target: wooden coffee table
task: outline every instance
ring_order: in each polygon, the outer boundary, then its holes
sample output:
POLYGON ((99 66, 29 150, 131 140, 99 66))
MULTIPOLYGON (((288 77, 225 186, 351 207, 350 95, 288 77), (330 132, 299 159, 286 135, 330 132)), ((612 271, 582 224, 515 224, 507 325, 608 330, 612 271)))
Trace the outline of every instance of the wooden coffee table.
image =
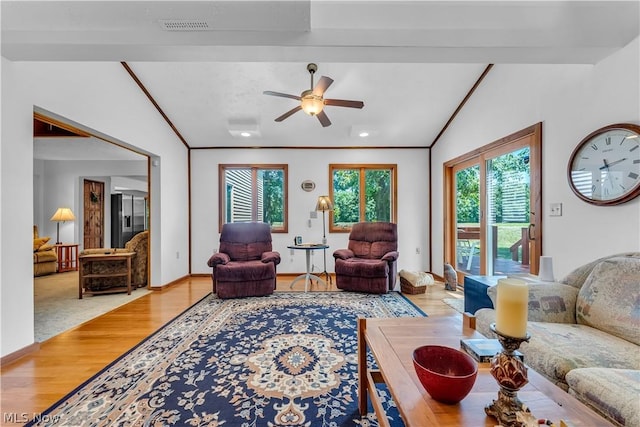
MULTIPOLYGON (((416 375, 412 360, 413 350, 419 346, 431 344, 460 348, 460 338, 484 338, 477 331, 462 325, 459 317, 428 317, 414 318, 358 319, 359 412, 366 415, 369 395, 381 427, 390 425, 375 389, 375 383, 385 382, 406 426, 495 426, 498 422, 485 414, 484 407, 497 399, 499 386, 489 371, 489 364, 480 364, 476 383, 468 396, 456 405, 443 404, 433 400, 423 387, 416 375), (366 348, 371 350, 378 366, 377 370, 368 369, 366 363, 366 348)), ((547 418, 559 425, 561 418, 572 427, 585 426, 608 426, 612 425, 576 399, 556 386, 530 368, 528 374, 529 383, 518 392, 518 396, 537 418, 547 418)))

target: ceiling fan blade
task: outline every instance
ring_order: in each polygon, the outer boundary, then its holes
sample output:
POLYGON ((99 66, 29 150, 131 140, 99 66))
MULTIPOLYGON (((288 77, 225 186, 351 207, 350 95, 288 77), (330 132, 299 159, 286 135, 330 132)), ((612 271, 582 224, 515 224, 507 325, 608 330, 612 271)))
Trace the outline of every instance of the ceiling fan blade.
POLYGON ((303 108, 300 105, 292 109, 275 119, 276 122, 280 122, 287 118, 298 111, 299 111, 303 108))
POLYGON ((325 76, 322 76, 316 85, 313 89, 313 94, 317 96, 323 96, 324 93, 333 82, 334 81, 330 78, 325 76))
POLYGON ((316 116, 324 128, 331 125, 331 122, 328 117, 324 111, 319 112, 321 113, 316 114, 316 116))
POLYGON ((268 95, 282 97, 289 98, 297 100, 301 100, 300 96, 282 93, 278 92, 270 91, 264 91, 263 94, 268 95))
POLYGON ((354 108, 358 108, 360 109, 364 107, 364 103, 361 101, 344 100, 336 99, 324 99, 324 104, 327 105, 345 107, 354 108))

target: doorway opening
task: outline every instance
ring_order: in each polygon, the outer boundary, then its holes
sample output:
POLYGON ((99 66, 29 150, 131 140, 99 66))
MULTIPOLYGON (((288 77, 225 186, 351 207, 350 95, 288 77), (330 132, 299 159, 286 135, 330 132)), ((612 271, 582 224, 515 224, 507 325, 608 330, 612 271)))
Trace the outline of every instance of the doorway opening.
MULTIPOLYGON (((61 118, 52 113, 36 110, 34 114, 34 190, 34 202, 33 223, 37 225, 41 235, 51 235, 53 227, 59 224, 60 247, 75 246, 74 260, 68 264, 78 267, 79 255, 84 249, 122 247, 112 240, 112 224, 117 219, 112 216, 111 203, 112 195, 135 194, 136 198, 143 197, 145 209, 143 226, 148 231, 151 217, 148 202, 151 196, 150 183, 150 155, 133 149, 106 136, 61 118), (50 221, 51 213, 61 206, 67 207, 74 212, 76 219, 56 224, 50 221)), ((90 319, 147 293, 148 289, 140 289, 129 297, 125 294, 103 295, 78 300, 78 273, 77 269, 55 269, 51 274, 34 277, 34 320, 36 341, 39 341, 90 319), (95 300, 88 305, 89 298, 95 300)), ((145 253, 147 288, 149 284, 150 244, 145 253)), ((59 260, 71 253, 60 250, 57 254, 59 260)), ((53 245, 54 252, 59 245, 53 245)))

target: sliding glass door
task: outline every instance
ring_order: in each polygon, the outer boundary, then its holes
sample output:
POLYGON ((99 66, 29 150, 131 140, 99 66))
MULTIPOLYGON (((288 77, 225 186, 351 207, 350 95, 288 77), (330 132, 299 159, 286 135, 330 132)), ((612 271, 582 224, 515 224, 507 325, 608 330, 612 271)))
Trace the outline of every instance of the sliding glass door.
POLYGON ((530 247, 529 230, 531 217, 530 212, 530 148, 526 146, 494 157, 485 158, 486 202, 487 207, 486 224, 486 247, 487 251, 486 266, 486 273, 490 275, 506 275, 512 273, 530 273, 530 258, 531 254, 530 247))
POLYGON ((517 273, 537 273, 538 260, 541 253, 542 232, 540 215, 535 213, 541 211, 541 168, 540 163, 541 141, 541 125, 536 125, 445 164, 446 212, 445 244, 447 261, 461 274, 484 275, 505 275, 517 273))

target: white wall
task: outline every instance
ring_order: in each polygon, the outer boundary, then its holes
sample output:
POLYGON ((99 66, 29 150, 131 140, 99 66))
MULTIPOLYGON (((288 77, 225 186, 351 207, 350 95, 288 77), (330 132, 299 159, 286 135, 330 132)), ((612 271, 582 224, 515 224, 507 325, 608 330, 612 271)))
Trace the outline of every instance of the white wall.
POLYGON ((0 316, 1 356, 6 355, 32 344, 34 340, 33 325, 32 227, 34 202, 33 186, 33 113, 35 108, 51 112, 74 123, 98 131, 155 157, 163 165, 152 168, 151 285, 164 285, 188 274, 187 256, 176 259, 176 251, 187 254, 188 246, 187 199, 188 157, 187 150, 119 63, 28 63, 12 62, 2 58, 1 176, 0 200, 3 207, 0 226, 2 264, 0 274, 0 316), (11 205, 11 210, 3 209, 11 205))
POLYGON ((586 135, 605 125, 624 122, 640 124, 640 92, 639 41, 637 39, 628 46, 596 65, 496 65, 433 150, 433 205, 434 271, 441 272, 444 258, 442 247, 436 243, 443 242, 443 163, 453 158, 539 122, 543 124, 543 254, 553 256, 555 277, 561 278, 576 267, 599 257, 625 251, 640 250, 640 198, 619 206, 599 207, 584 203, 572 193, 566 178, 568 160, 574 148, 586 135), (549 217, 549 204, 557 202, 563 203, 563 216, 549 217))
MULTIPOLYGON (((55 242, 56 234, 56 223, 49 220, 58 207, 70 207, 76 217, 75 221, 60 223, 60 240, 65 243, 74 242, 80 244, 80 250, 83 250, 83 179, 88 179, 105 183, 104 208, 105 221, 104 238, 104 247, 111 247, 110 198, 113 186, 112 175, 135 175, 139 176, 147 174, 147 160, 133 161, 74 161, 34 160, 34 200, 43 200, 40 206, 34 205, 34 224, 38 225, 40 236, 51 236, 51 242, 55 242)), ((146 192, 146 185, 139 180, 133 183, 143 185, 146 192)), ((123 182, 123 177, 114 177, 119 182, 123 182)))
MULTIPOLYGON (((305 271, 305 253, 299 250, 292 256, 286 246, 293 244, 294 236, 301 235, 306 242, 319 242, 322 238, 322 213, 318 211, 318 218, 312 220, 312 227, 308 227, 309 212, 314 210, 318 196, 329 194, 329 163, 394 163, 398 165, 398 216, 399 252, 398 269, 428 270, 428 151, 424 149, 353 149, 331 150, 298 149, 286 150, 270 149, 194 150, 192 154, 192 194, 197 195, 192 198, 192 273, 210 273, 210 268, 205 264, 219 244, 218 215, 218 164, 288 163, 288 177, 289 187, 288 198, 289 220, 288 233, 272 233, 273 248, 281 253, 282 263, 277 267, 278 273, 301 273, 305 271), (305 192, 299 185, 306 179, 314 181, 317 185, 313 192, 305 192), (416 254, 416 248, 420 248, 421 255, 416 254)), ((348 242, 348 233, 329 233, 327 215, 327 242, 330 247, 327 251, 327 271, 334 272, 333 254, 334 249, 345 248, 348 242)), ((314 264, 321 268, 323 263, 321 251, 314 253, 314 264)))

